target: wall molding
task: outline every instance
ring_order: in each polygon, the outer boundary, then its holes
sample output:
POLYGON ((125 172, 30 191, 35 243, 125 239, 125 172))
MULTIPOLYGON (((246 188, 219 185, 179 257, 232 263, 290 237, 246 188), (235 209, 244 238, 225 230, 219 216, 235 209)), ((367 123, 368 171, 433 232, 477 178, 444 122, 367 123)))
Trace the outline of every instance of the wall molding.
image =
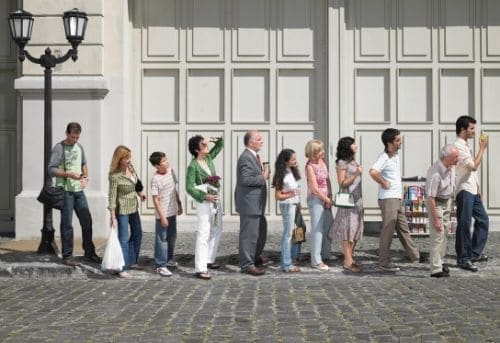
MULTIPOLYGON (((108 81, 103 77, 75 76, 56 77, 58 76, 52 78, 52 90, 54 99, 60 98, 87 99, 104 99, 109 91, 108 81)), ((25 98, 42 98, 44 94, 44 76, 23 76, 23 77, 16 79, 14 83, 14 88, 19 95, 25 98)))

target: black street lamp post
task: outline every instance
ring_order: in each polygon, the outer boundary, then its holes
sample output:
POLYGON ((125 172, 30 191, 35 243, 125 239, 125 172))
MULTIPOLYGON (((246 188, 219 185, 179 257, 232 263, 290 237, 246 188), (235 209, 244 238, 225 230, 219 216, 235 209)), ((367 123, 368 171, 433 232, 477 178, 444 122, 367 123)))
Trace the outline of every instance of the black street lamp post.
MULTIPOLYGON (((77 48, 84 38, 86 28, 88 19, 85 12, 81 12, 75 9, 63 13, 63 20, 66 37, 72 47, 64 56, 58 57, 52 54, 51 49, 47 47, 44 54, 37 58, 33 57, 25 48, 31 36, 34 19, 31 13, 21 10, 11 13, 9 17, 9 25, 12 38, 18 46, 18 59, 22 62, 26 59, 45 68, 44 73, 44 183, 51 183, 52 181, 48 173, 48 164, 50 160, 52 145, 52 69, 58 64, 64 63, 71 57, 74 62, 78 59, 77 48)), ((41 241, 38 249, 38 253, 47 254, 57 254, 58 249, 55 243, 54 236, 52 209, 44 204, 43 207, 43 224, 41 241)))

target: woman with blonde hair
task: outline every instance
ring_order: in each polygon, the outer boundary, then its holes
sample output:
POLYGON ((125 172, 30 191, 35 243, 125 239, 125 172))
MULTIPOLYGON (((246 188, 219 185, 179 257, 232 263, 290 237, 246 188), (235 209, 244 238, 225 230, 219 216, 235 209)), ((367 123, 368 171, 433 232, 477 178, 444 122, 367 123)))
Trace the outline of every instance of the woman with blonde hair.
POLYGON ((333 203, 332 199, 331 184, 328 169, 324 158, 325 152, 323 143, 319 140, 313 139, 306 144, 305 151, 305 155, 308 160, 306 164, 306 171, 308 194, 307 199, 311 220, 310 246, 311 254, 311 266, 316 269, 323 271, 330 269, 323 261, 330 259, 331 246, 331 242, 328 237, 328 233, 333 221, 333 216, 331 211, 331 207, 333 203))
POLYGON ((127 269, 143 269, 138 263, 139 255, 142 239, 142 230, 140 218, 138 210, 139 206, 138 197, 143 201, 147 198, 143 191, 143 187, 131 163, 132 159, 131 150, 125 146, 119 145, 114 152, 110 166, 109 177, 108 208, 110 211, 110 223, 113 228, 118 228, 118 236, 122 250, 125 262, 125 267, 119 274, 120 277, 130 277, 127 269), (130 224, 130 236, 128 230, 130 224))

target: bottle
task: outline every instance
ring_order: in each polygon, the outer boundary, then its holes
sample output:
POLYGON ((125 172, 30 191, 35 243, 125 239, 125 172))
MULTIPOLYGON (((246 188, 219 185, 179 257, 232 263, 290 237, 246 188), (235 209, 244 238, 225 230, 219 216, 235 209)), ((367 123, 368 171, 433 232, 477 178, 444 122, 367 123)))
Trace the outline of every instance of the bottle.
POLYGON ((408 194, 409 201, 410 200, 415 200, 415 191, 414 187, 409 187, 408 194))

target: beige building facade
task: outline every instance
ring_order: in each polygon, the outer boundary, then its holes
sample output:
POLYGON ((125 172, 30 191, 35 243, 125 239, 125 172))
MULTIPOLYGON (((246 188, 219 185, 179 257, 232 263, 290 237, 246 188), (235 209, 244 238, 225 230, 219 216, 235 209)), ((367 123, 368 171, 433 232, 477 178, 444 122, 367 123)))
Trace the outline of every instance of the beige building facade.
MULTIPOLYGON (((147 185, 154 171, 146 159, 153 150, 164 150, 180 178, 180 189, 185 189, 184 175, 190 159, 186 141, 194 134, 224 137, 226 144, 216 166, 222 177, 225 214, 229 221, 236 216, 233 198, 236 159, 243 149, 243 135, 247 129, 260 129, 265 139, 263 157, 272 162, 284 146, 296 150, 301 166, 305 165, 304 146, 309 139, 318 138, 325 142, 331 173, 334 177, 335 146, 339 138, 346 135, 354 136, 360 145, 359 160, 366 167, 363 182, 367 221, 379 221, 376 186, 366 172, 383 148, 379 135, 386 127, 395 127, 403 131, 402 166, 404 176, 422 176, 438 155, 439 147, 455 140, 454 123, 459 114, 473 115, 478 121, 478 129, 489 134, 490 144, 480 172, 484 201, 493 222, 500 222, 500 181, 494 176, 500 165, 494 158, 500 150, 500 2, 493 0, 87 0, 71 1, 9 0, 0 2, 0 15, 6 19, 9 12, 21 7, 35 15, 33 37, 27 48, 34 55, 41 54, 47 45, 62 55, 68 49, 61 18, 63 12, 74 7, 87 12, 89 19, 86 38, 79 48, 79 59, 74 63, 69 61, 54 69, 53 142, 63 139, 66 122, 79 121, 83 127, 81 142, 86 148, 91 180, 87 194, 94 218, 96 235, 106 235, 107 225, 107 172, 113 149, 120 143, 131 147, 136 168, 147 185)), ((4 21, 0 36, 0 158, 0 188, 9 191, 0 193, 0 220, 10 225, 17 238, 39 237, 43 209, 36 200, 43 178, 43 69, 29 62, 16 63, 16 52, 4 21)), ((185 222, 194 218, 194 205, 181 191, 186 207, 185 222)), ((153 205, 150 197, 141 209, 144 219, 152 218, 153 205)), ((271 192, 267 211, 271 218, 280 214, 271 192)))

